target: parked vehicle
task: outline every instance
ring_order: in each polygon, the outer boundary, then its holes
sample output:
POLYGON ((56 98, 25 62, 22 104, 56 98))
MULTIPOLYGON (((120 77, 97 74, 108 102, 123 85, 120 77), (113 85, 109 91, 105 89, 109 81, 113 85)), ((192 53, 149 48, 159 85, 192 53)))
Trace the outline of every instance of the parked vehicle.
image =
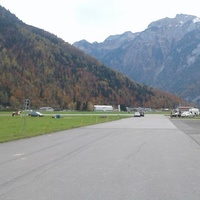
POLYGON ((175 113, 171 113, 171 118, 176 117, 181 117, 181 113, 179 112, 173 112, 175 113))
POLYGON ((181 117, 193 117, 195 115, 191 114, 193 113, 189 111, 185 111, 181 113, 181 117))
POLYGON ((140 111, 140 116, 144 117, 144 112, 142 111, 140 111))
POLYGON ((45 116, 41 113, 37 111, 31 111, 28 115, 28 116, 33 117, 42 117, 45 116))
POLYGON ((191 112, 193 116, 198 116, 200 113, 198 108, 193 108, 189 109, 189 112, 191 112))
POLYGON ((140 117, 140 115, 141 117, 140 112, 135 112, 134 115, 134 117, 140 117))

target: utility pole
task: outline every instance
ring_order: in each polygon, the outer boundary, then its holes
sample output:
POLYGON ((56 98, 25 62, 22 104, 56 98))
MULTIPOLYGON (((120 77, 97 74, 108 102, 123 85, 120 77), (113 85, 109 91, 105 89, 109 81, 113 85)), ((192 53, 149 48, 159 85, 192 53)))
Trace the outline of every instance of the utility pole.
MULTIPOLYGON (((24 106, 23 104, 24 111, 28 110, 30 107, 31 102, 30 99, 25 99, 24 102, 24 106)), ((24 120, 23 133, 24 135, 26 132, 26 113, 24 116, 24 120)))

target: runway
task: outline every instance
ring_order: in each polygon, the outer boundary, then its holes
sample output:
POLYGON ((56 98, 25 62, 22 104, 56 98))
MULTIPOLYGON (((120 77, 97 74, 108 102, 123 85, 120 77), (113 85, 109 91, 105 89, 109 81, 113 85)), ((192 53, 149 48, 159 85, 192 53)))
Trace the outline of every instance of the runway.
POLYGON ((192 126, 182 124, 163 115, 146 114, 145 117, 131 118, 64 131, 27 139, 0 144, 0 199, 5 200, 162 200, 200 200, 200 145, 188 134, 187 130, 195 130, 196 125, 192 126))

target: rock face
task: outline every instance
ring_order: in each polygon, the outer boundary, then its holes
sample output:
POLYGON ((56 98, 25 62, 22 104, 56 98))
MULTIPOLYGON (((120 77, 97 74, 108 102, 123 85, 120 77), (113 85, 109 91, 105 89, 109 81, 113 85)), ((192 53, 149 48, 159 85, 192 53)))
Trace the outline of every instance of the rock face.
POLYGON ((168 91, 178 95, 188 101, 194 102, 200 105, 200 27, 200 18, 194 16, 182 14, 178 14, 175 18, 165 18, 151 23, 146 30, 137 33, 125 32, 124 34, 120 35, 109 36, 103 43, 89 43, 85 40, 74 43, 73 45, 93 56, 108 66, 117 70, 128 76, 138 82, 141 83, 168 91))

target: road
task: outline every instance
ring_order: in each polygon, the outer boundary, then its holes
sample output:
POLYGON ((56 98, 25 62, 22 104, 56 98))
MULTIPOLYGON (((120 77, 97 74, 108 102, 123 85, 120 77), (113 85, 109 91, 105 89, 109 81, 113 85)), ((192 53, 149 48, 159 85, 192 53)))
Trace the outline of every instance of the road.
POLYGON ((188 134, 197 131, 198 124, 191 126, 184 121, 172 120, 163 115, 149 115, 139 118, 131 118, 84 127, 17 141, 0 144, 0 199, 3 200, 200 200, 200 147, 197 141, 188 134))

